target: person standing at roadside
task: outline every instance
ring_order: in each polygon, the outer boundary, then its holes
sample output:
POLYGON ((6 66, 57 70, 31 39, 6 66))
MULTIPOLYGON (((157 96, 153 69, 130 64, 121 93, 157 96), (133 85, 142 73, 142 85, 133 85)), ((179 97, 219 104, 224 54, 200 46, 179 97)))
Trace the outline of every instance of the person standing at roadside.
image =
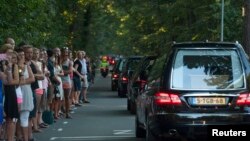
POLYGON ((32 84, 35 80, 35 78, 31 69, 29 65, 25 64, 25 57, 24 50, 22 49, 17 49, 18 57, 18 65, 20 80, 19 84, 21 88, 21 90, 23 94, 23 101, 20 108, 20 123, 19 121, 22 131, 23 132, 18 132, 17 135, 17 139, 25 139, 22 141, 29 141, 29 118, 30 112, 33 110, 34 106, 33 97, 33 93, 31 87, 31 82, 32 84))
POLYGON ((4 65, 4 69, 2 70, 5 75, 4 86, 4 93, 5 97, 4 104, 4 111, 6 115, 7 134, 7 140, 10 141, 14 141, 14 137, 16 129, 16 124, 19 117, 19 112, 17 100, 16 89, 16 85, 20 84, 19 83, 19 79, 18 68, 17 64, 14 64, 13 61, 14 56, 17 57, 13 52, 7 54, 7 64, 1 64, 4 65))
POLYGON ((53 51, 54 50, 48 49, 47 52, 48 59, 47 66, 49 73, 50 71, 49 79, 51 83, 49 86, 48 100, 49 106, 51 111, 55 110, 55 97, 54 90, 56 85, 60 85, 60 80, 58 80, 55 74, 55 69, 54 65, 55 59, 55 55, 53 51))
POLYGON ((73 76, 74 88, 74 93, 75 103, 73 103, 77 106, 82 106, 79 103, 80 93, 82 85, 81 84, 81 80, 84 80, 85 75, 82 74, 82 66, 83 68, 81 61, 83 58, 83 53, 82 51, 78 51, 77 54, 77 58, 74 62, 74 66, 73 64, 74 70, 73 76))
POLYGON ((82 87, 81 91, 82 95, 82 102, 85 103, 90 103, 87 99, 87 90, 89 85, 88 82, 87 74, 88 72, 87 63, 85 58, 86 54, 85 51, 82 51, 82 55, 83 55, 82 59, 80 61, 82 66, 81 71, 82 76, 83 74, 82 87))
POLYGON ((36 97, 35 90, 39 88, 38 82, 38 78, 43 77, 41 71, 40 71, 38 66, 32 61, 33 55, 33 46, 31 45, 25 45, 21 47, 24 49, 25 55, 25 64, 29 65, 31 69, 33 74, 34 74, 35 80, 32 84, 31 82, 31 86, 33 97, 34 108, 33 109, 30 113, 29 118, 29 138, 30 140, 34 140, 33 135, 32 128, 34 128, 34 131, 37 132, 41 132, 41 130, 38 130, 38 127, 37 122, 32 122, 36 120, 37 110, 37 102, 36 97))
POLYGON ((45 123, 42 118, 43 114, 43 111, 47 109, 47 93, 49 81, 49 77, 50 73, 47 68, 47 62, 48 58, 47 55, 46 48, 41 48, 40 51, 39 60, 42 64, 42 71, 45 77, 44 78, 42 81, 43 95, 42 93, 41 101, 41 105, 39 110, 38 108, 38 124, 40 128, 47 128, 48 126, 49 125, 45 123))
MULTIPOLYGON (((70 74, 69 74, 71 81, 71 85, 70 100, 70 107, 76 106, 75 105, 76 101, 74 95, 74 87, 73 76, 75 69, 74 71, 74 67, 72 67, 72 70, 70 74)), ((68 57, 71 64, 74 64, 72 51, 70 50, 68 50, 69 54, 68 53, 69 56, 68 57)))
POLYGON ((11 45, 13 50, 15 49, 15 40, 13 38, 9 37, 5 39, 5 43, 10 44, 11 45))
POLYGON ((63 85, 64 95, 65 111, 65 117, 68 118, 72 118, 70 114, 69 115, 70 109, 70 101, 71 85, 71 81, 70 74, 72 73, 73 69, 73 65, 69 58, 69 51, 67 47, 64 47, 62 51, 62 59, 61 64, 64 74, 65 75, 61 77, 63 85))
POLYGON ((61 109, 63 103, 64 97, 64 93, 63 89, 62 80, 61 78, 64 74, 62 69, 61 66, 60 56, 55 56, 55 60, 54 65, 55 75, 60 82, 60 84, 56 85, 55 84, 55 88, 57 88, 57 91, 54 91, 55 97, 55 108, 54 112, 55 110, 54 117, 55 119, 59 119, 61 114, 62 114, 61 109))
POLYGON ((36 105, 37 109, 35 114, 35 118, 33 120, 33 124, 34 126, 33 131, 36 132, 41 132, 41 129, 40 131, 38 124, 39 126, 39 122, 38 122, 40 117, 38 117, 38 111, 40 111, 41 105, 41 100, 43 93, 42 80, 44 79, 44 75, 42 69, 42 64, 39 60, 40 54, 40 50, 37 48, 33 48, 33 54, 31 64, 32 70, 37 73, 34 73, 34 75, 36 80, 35 85, 38 85, 38 88, 34 89, 36 98, 36 105))

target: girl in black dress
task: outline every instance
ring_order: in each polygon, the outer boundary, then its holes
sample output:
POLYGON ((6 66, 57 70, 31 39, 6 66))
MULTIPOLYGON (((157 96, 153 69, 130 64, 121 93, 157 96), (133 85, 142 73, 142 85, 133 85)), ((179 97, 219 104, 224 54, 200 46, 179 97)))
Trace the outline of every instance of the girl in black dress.
POLYGON ((7 53, 7 63, 5 64, 4 71, 5 76, 4 85, 4 93, 5 97, 4 106, 4 111, 6 115, 7 131, 7 140, 10 141, 14 141, 14 137, 15 133, 17 119, 19 118, 19 113, 17 101, 16 90, 16 85, 20 84, 19 83, 19 80, 18 67, 16 63, 17 61, 17 54, 14 52, 9 52, 11 53, 7 53))

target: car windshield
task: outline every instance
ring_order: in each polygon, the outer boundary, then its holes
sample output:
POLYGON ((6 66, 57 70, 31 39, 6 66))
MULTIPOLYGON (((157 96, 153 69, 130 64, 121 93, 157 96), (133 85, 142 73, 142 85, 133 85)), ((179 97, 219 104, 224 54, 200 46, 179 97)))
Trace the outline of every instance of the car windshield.
POLYGON ((244 75, 241 64, 238 54, 236 50, 230 49, 193 49, 189 50, 181 49, 177 52, 174 63, 172 79, 172 89, 199 90, 224 90, 239 89, 244 88, 244 75))

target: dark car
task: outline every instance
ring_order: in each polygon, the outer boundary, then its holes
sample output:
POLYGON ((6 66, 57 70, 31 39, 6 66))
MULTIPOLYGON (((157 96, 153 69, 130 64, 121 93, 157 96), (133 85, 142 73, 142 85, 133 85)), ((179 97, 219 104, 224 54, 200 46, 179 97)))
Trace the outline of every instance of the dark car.
POLYGON ((116 61, 116 65, 115 63, 113 70, 111 70, 112 74, 111 75, 111 87, 112 91, 113 91, 117 90, 118 84, 118 80, 120 72, 121 74, 123 64, 124 64, 125 59, 124 58, 120 58, 116 61))
POLYGON ((151 71, 148 76, 148 82, 143 90, 139 95, 137 99, 136 128, 136 137, 142 137, 146 136, 146 141, 158 141, 167 138, 183 138, 200 140, 207 139, 209 130, 212 125, 218 127, 225 125, 250 125, 250 114, 248 108, 250 101, 250 83, 249 79, 250 71, 250 64, 247 56, 239 43, 211 42, 200 42, 198 43, 177 43, 172 46, 170 52, 157 60, 153 66, 151 71))
POLYGON ((131 110, 129 111, 133 114, 135 114, 136 108, 136 99, 140 90, 144 87, 144 85, 147 81, 147 76, 146 78, 148 71, 149 73, 151 69, 153 64, 157 57, 158 56, 147 56, 143 57, 139 63, 139 64, 133 74, 128 84, 127 99, 127 110, 131 110))
POLYGON ((118 86, 118 96, 121 97, 126 97, 127 91, 127 85, 129 81, 131 76, 132 76, 133 72, 137 65, 138 67, 139 63, 140 59, 141 61, 142 56, 131 56, 127 57, 122 67, 122 70, 120 74, 119 73, 118 86))

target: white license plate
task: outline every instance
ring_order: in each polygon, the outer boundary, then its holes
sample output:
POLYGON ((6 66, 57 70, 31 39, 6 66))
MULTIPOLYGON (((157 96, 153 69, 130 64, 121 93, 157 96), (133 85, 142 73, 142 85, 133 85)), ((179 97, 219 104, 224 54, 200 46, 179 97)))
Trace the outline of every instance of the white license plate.
POLYGON ((192 101, 193 105, 226 105, 226 98, 218 97, 195 97, 197 98, 193 98, 192 101))

